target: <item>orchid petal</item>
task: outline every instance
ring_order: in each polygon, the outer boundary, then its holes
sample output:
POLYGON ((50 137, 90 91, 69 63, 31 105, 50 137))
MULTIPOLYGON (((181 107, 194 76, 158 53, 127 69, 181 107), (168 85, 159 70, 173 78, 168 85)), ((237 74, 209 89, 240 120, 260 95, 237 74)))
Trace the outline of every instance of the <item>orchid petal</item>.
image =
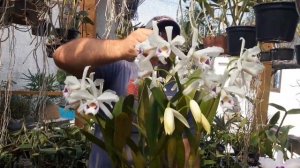
POLYGON ((165 28, 167 36, 167 41, 170 43, 172 40, 172 34, 173 26, 166 26, 165 28))
POLYGON ((165 110, 164 115, 164 128, 167 135, 171 135, 174 132, 175 128, 175 123, 174 118, 173 109, 167 107, 165 110))
POLYGON ((171 42, 172 45, 175 46, 180 45, 180 46, 184 44, 185 40, 183 36, 179 36, 179 35, 175 37, 171 42))
POLYGON ((194 118, 197 123, 201 123, 201 110, 198 104, 195 100, 191 100, 190 103, 190 107, 192 114, 194 118))
POLYGON ((106 90, 105 92, 104 92, 98 97, 97 98, 98 101, 107 102, 105 101, 112 102, 110 101, 115 102, 116 102, 120 99, 119 98, 116 94, 115 92, 106 90))
POLYGON ((96 115, 98 113, 99 109, 99 103, 96 101, 92 101, 87 103, 86 103, 83 110, 87 116, 89 114, 96 115))
POLYGON ((211 47, 208 47, 204 49, 196 51, 197 52, 194 52, 193 56, 197 56, 198 57, 202 55, 204 55, 214 57, 218 56, 225 51, 224 50, 224 49, 220 47, 216 47, 215 46, 211 47))
POLYGON ((103 103, 99 102, 99 106, 100 108, 108 118, 112 119, 113 117, 110 111, 103 103))
POLYGON ((211 132, 211 126, 208 121, 206 117, 201 113, 201 122, 203 127, 206 131, 209 135, 211 132))

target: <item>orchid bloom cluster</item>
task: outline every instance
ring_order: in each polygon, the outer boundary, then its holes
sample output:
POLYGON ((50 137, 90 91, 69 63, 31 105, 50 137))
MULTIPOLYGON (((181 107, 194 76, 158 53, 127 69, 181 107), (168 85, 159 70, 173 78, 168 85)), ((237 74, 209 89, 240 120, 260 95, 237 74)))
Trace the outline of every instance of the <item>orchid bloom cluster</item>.
POLYGON ((118 102, 119 98, 114 91, 110 90, 105 90, 103 93, 103 89, 104 79, 98 79, 94 80, 94 73, 90 73, 90 77, 87 77, 88 70, 90 66, 86 66, 84 70, 82 77, 82 79, 78 79, 74 76, 67 76, 64 82, 65 83, 65 87, 63 91, 63 94, 70 108, 76 109, 78 113, 89 115, 87 114, 95 115, 101 109, 108 118, 112 119, 113 117, 109 109, 106 105, 110 106, 112 109, 112 102, 118 102))
MULTIPOLYGON (((170 80, 175 79, 175 73, 178 80, 171 89, 179 91, 183 86, 182 92, 184 96, 188 96, 198 90, 203 95, 202 100, 206 101, 221 95, 221 105, 227 108, 232 108, 234 105, 232 94, 238 95, 239 97, 244 98, 249 88, 251 80, 256 77, 262 72, 264 67, 260 62, 257 56, 260 52, 259 46, 249 49, 244 49, 245 41, 242 37, 242 45, 240 57, 233 62, 230 67, 230 70, 226 70, 223 75, 217 75, 214 71, 213 63, 215 57, 219 56, 225 51, 219 47, 209 47, 201 50, 197 50, 198 29, 193 30, 192 46, 186 55, 177 47, 184 43, 185 41, 184 37, 178 36, 172 40, 172 27, 166 27, 167 40, 165 40, 159 36, 159 31, 155 20, 153 23, 153 34, 144 42, 136 46, 140 52, 135 61, 139 69, 139 80, 146 78, 150 78, 153 84, 161 83, 161 86, 165 86, 170 80), (176 56, 173 66, 169 71, 169 75, 164 79, 160 79, 158 82, 158 77, 156 76, 158 69, 152 66, 150 59, 157 57, 161 64, 167 64, 166 59, 172 55, 172 54, 176 56), (190 80, 191 77, 195 79, 190 80)), ((175 128, 174 121, 174 116, 177 118, 187 127, 189 126, 186 120, 177 110, 170 107, 166 107, 164 115, 164 125, 166 134, 172 134, 175 128)), ((197 123, 201 123, 207 132, 210 132, 210 124, 202 113, 199 106, 195 100, 191 99, 190 102, 190 107, 192 115, 197 123)))

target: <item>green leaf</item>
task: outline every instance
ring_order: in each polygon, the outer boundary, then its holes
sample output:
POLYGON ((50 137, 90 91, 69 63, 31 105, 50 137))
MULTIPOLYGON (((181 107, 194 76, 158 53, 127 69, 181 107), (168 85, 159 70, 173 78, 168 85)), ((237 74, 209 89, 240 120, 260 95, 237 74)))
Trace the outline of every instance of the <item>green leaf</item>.
POLYGON ((57 153, 58 149, 54 148, 46 148, 44 149, 40 149, 39 151, 40 153, 49 154, 53 154, 57 153))
POLYGON ((112 111, 113 116, 118 116, 122 111, 123 103, 125 98, 124 97, 120 97, 119 101, 114 105, 113 113, 112 111))
POLYGON ((142 167, 146 167, 146 162, 144 157, 136 144, 131 139, 127 139, 127 143, 129 147, 130 147, 133 152, 133 154, 132 155, 135 167, 140 168, 138 167, 144 168, 142 167))
POLYGON ((184 167, 185 163, 185 150, 182 138, 181 139, 181 135, 180 137, 176 138, 176 163, 178 164, 175 164, 179 167, 184 167))
POLYGON ((277 109, 281 111, 282 111, 286 112, 287 110, 283 107, 279 105, 274 103, 271 103, 268 105, 272 106, 277 109))
POLYGON ((106 148, 104 142, 92 134, 83 129, 80 129, 80 132, 84 135, 85 135, 87 139, 98 146, 104 150, 106 150, 106 148))
POLYGON ((21 144, 17 147, 22 150, 27 150, 32 149, 32 145, 27 143, 25 144, 21 144))
POLYGON ((139 103, 137 112, 138 116, 138 124, 141 129, 145 130, 146 128, 146 123, 145 123, 147 119, 146 116, 149 112, 150 107, 149 102, 148 88, 146 83, 144 80, 144 82, 139 88, 139 103))
POLYGON ((133 108, 135 99, 134 101, 134 95, 129 95, 127 96, 126 96, 123 104, 122 111, 130 115, 133 113, 133 108))
POLYGON ((154 98, 158 103, 162 109, 165 109, 168 103, 168 100, 164 92, 161 88, 155 87, 151 89, 152 95, 153 93, 154 98))
POLYGON ((122 150, 126 143, 128 137, 129 138, 131 134, 131 124, 132 120, 130 116, 128 116, 128 114, 123 112, 116 117, 115 118, 115 125, 114 136, 113 138, 114 144, 118 150, 122 151, 122 150))
POLYGON ((176 138, 173 136, 172 136, 168 139, 167 146, 167 157, 168 167, 174 167, 174 166, 173 163, 174 165, 175 156, 177 148, 176 138))
POLYGON ((216 164, 216 161, 212 160, 204 160, 204 163, 202 163, 206 166, 208 165, 212 165, 216 164))
POLYGON ((275 113, 269 121, 270 126, 271 125, 275 125, 278 121, 280 117, 280 112, 279 111, 275 113))
POLYGON ((291 109, 287 111, 287 114, 300 114, 300 109, 291 109))

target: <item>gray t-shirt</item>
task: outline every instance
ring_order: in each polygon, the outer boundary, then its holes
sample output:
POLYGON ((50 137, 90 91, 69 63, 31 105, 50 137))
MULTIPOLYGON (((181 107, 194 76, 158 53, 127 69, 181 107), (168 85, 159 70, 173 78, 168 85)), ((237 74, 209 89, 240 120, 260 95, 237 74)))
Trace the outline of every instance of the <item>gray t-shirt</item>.
MULTIPOLYGON (((134 79, 137 73, 137 67, 134 63, 126 61, 120 61, 113 63, 99 67, 96 70, 95 75, 95 79, 100 78, 100 79, 104 79, 104 90, 109 89, 116 91, 117 95, 122 96, 126 96, 127 94, 128 82, 129 84, 130 79, 134 79)), ((104 150, 97 146, 98 145, 93 144, 91 150, 91 152, 89 160, 89 168, 108 168, 112 167, 112 164, 109 156, 104 150)), ((96 126, 95 130, 95 134, 98 138, 102 139, 103 138, 99 129, 100 128, 96 126)))

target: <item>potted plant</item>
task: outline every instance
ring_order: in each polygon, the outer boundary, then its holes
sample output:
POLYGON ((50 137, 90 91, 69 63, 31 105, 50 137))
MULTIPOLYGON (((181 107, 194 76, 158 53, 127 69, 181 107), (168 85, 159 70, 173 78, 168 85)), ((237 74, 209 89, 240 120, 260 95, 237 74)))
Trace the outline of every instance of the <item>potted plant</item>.
MULTIPOLYGON (((210 1, 209 5, 205 5, 205 3, 201 3, 206 12, 207 11, 208 18, 211 18, 217 22, 216 26, 209 28, 212 26, 208 26, 208 30, 216 30, 220 33, 220 30, 226 30, 227 38, 227 44, 228 54, 236 56, 240 54, 240 48, 241 44, 240 37, 243 37, 246 41, 245 48, 250 48, 254 47, 257 43, 255 37, 255 26, 244 26, 247 25, 253 25, 252 21, 251 8, 255 2, 250 0, 249 1, 237 0, 229 0, 227 1, 210 1), (251 19, 246 20, 250 17, 251 19)), ((213 22, 206 18, 208 24, 213 22)), ((204 15, 206 14, 204 11, 204 15)))
POLYGON ((236 0, 227 0, 229 1, 224 1, 222 6, 224 9, 230 13, 225 17, 225 21, 227 21, 227 26, 226 30, 228 43, 228 53, 231 55, 236 56, 240 54, 240 50, 241 42, 240 38, 242 37, 244 38, 246 42, 245 44, 245 48, 251 48, 257 45, 256 36, 256 27, 251 25, 253 25, 252 20, 251 9, 254 4, 254 1, 248 0, 250 1, 236 0), (248 16, 250 19, 246 20, 248 16), (231 22, 229 21, 232 20, 231 22))
POLYGON ((279 42, 283 41, 290 42, 293 40, 298 21, 298 16, 296 8, 294 1, 286 2, 288 1, 274 2, 264 1, 264 3, 259 3, 253 7, 255 12, 256 20, 256 32, 257 30, 256 36, 258 41, 268 42, 267 41, 279 42))
POLYGON ((79 37, 80 33, 80 26, 84 24, 94 24, 92 20, 88 17, 88 15, 87 11, 81 10, 79 10, 79 1, 77 0, 73 1, 69 0, 64 0, 57 3, 59 10, 58 18, 59 26, 60 27, 52 29, 52 34, 57 37, 61 39, 63 43, 79 37))
POLYGON ((204 48, 209 47, 216 46, 221 47, 224 49, 224 53, 227 53, 227 36, 223 29, 222 30, 221 25, 224 25, 224 21, 226 16, 226 13, 225 12, 221 12, 220 16, 213 13, 216 10, 224 10, 219 6, 214 6, 210 4, 208 4, 202 3, 202 5, 204 20, 203 22, 205 23, 204 26, 205 31, 204 36, 202 39, 204 47, 204 48))

